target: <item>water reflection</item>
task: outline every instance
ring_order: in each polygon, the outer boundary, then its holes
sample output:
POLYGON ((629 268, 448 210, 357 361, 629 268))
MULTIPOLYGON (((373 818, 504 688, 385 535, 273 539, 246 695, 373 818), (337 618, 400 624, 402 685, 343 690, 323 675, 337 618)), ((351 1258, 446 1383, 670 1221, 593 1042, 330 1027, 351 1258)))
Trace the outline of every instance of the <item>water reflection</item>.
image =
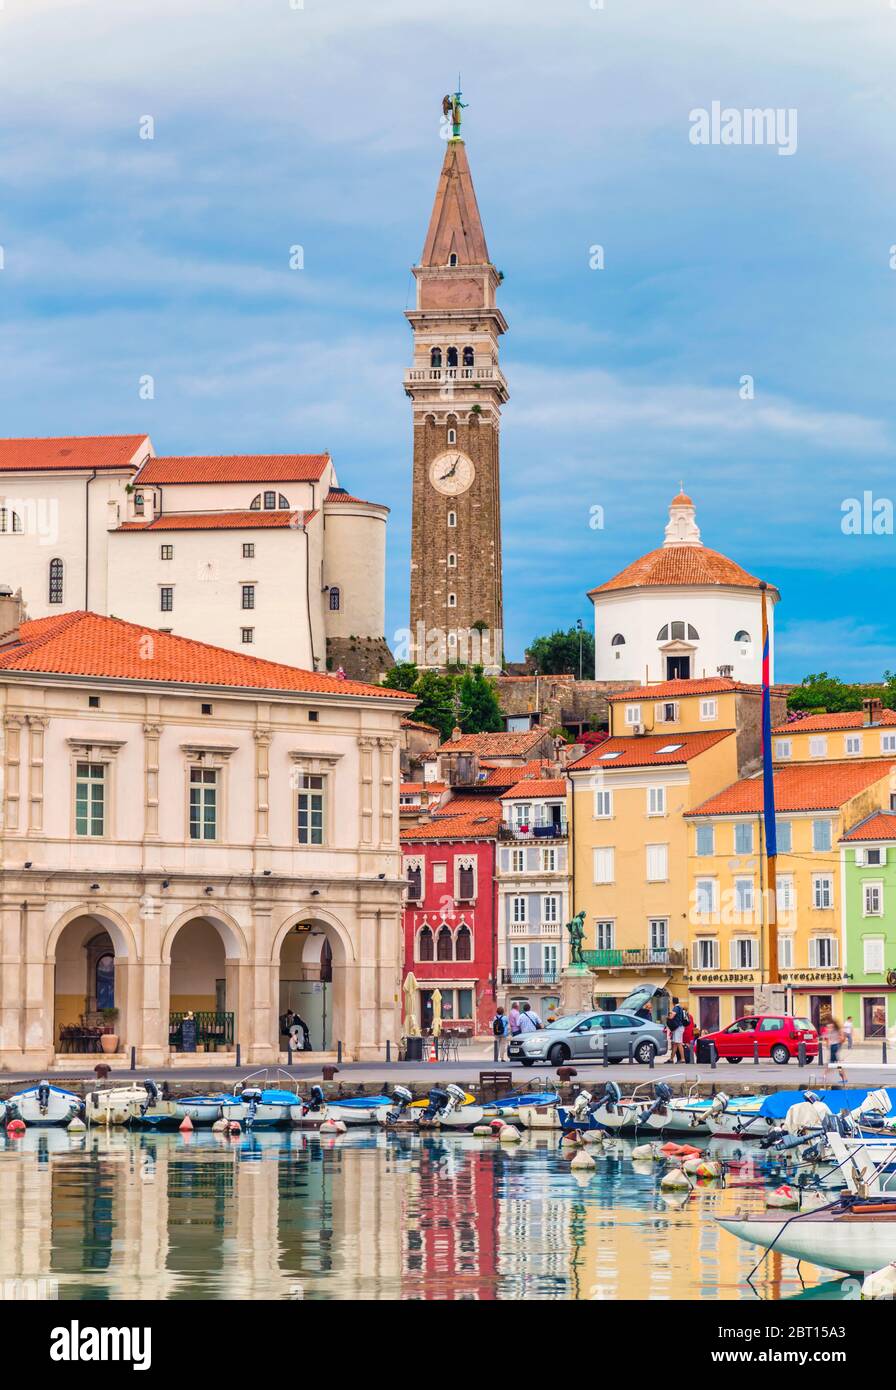
POLYGON ((840 1284, 823 1272, 778 1256, 765 1260, 752 1292, 744 1281, 758 1256, 715 1226, 712 1215, 763 1204, 762 1182, 732 1174, 731 1185, 706 1187, 680 1204, 663 1200, 656 1164, 631 1161, 626 1148, 616 1157, 598 1157, 594 1175, 574 1175, 550 1138, 531 1136, 513 1150, 466 1136, 421 1136, 358 1132, 332 1138, 298 1132, 257 1134, 233 1140, 206 1132, 143 1135, 101 1130, 74 1137, 61 1130, 31 1130, 20 1141, 0 1140, 0 1201, 4 1215, 4 1239, 0 1246, 0 1281, 44 1281, 64 1299, 317 1299, 690 1299, 783 1298, 814 1290, 819 1297, 838 1297, 840 1284))

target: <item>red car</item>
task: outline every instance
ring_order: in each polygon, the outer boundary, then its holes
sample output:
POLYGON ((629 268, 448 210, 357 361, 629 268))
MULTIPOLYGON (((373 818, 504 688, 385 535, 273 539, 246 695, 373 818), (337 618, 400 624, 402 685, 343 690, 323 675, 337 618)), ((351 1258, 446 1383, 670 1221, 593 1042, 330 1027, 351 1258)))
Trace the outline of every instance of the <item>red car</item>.
POLYGON ((719 1057, 733 1064, 754 1057, 754 1043, 758 1043, 760 1058, 771 1058, 775 1063, 783 1065, 798 1056, 799 1044, 804 1042, 807 1059, 814 1060, 818 1052, 818 1035, 810 1020, 787 1015, 757 1015, 742 1017, 725 1029, 717 1032, 702 1034, 698 1042, 697 1060, 703 1062, 710 1061, 709 1041, 714 1043, 719 1057))

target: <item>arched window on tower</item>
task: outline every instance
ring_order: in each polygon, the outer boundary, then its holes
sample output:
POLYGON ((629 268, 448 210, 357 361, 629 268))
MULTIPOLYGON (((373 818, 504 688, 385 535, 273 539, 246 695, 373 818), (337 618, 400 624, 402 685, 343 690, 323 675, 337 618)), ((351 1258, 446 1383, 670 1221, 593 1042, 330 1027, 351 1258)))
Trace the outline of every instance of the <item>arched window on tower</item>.
POLYGON ((450 368, 458 366, 458 351, 457 347, 449 347, 447 350, 447 366, 450 368))
POLYGON ((659 631, 657 635, 657 641, 666 641, 669 637, 669 625, 665 624, 659 631))
POLYGON ((453 958, 453 938, 451 930, 447 925, 443 925, 439 931, 436 942, 436 957, 438 961, 451 961, 453 958))
POLYGON ((474 363, 474 350, 472 346, 465 346, 463 349, 463 367, 473 367, 474 363))
POLYGON ((49 563, 48 603, 53 604, 62 604, 64 595, 64 565, 61 558, 52 558, 49 563))
POLYGON ((620 633, 616 633, 611 640, 611 646, 618 646, 625 645, 625 637, 620 633))
POLYGON ((457 524, 457 514, 453 511, 449 511, 447 515, 447 524, 449 528, 456 528, 457 524))
POLYGON ((751 643, 751 635, 745 630, 740 630, 735 635, 735 642, 740 644, 751 643))
POLYGON ((331 586, 329 590, 329 607, 331 611, 339 611, 341 602, 341 592, 339 586, 331 586))
POLYGON ((421 928, 418 937, 418 959, 421 961, 432 961, 434 958, 434 947, 433 934, 428 925, 421 928))
POLYGON ((448 263, 449 267, 457 267, 458 263, 458 256, 456 252, 452 252, 449 254, 448 263))
POLYGON ((441 347, 432 347, 430 355, 430 362, 431 368, 437 369, 442 367, 442 351, 441 347))
POLYGON ((687 632, 688 640, 693 641, 699 640, 699 634, 695 627, 689 623, 687 626, 687 632))

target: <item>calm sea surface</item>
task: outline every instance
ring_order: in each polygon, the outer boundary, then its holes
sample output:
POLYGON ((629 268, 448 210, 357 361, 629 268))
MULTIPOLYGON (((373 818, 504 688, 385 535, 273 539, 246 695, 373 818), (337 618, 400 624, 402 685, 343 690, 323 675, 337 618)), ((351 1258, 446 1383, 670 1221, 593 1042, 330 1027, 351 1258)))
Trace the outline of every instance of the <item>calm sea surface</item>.
POLYGON ((671 1204, 659 1192, 660 1165, 631 1159, 631 1144, 620 1144, 618 1157, 598 1157, 594 1174, 579 1177, 559 1155, 555 1138, 529 1136, 514 1149, 471 1137, 400 1136, 364 1130, 333 1138, 287 1131, 230 1139, 209 1133, 145 1135, 112 1129, 75 1136, 59 1130, 30 1130, 21 1141, 0 1140, 0 1207, 3 1213, 0 1276, 5 1297, 204 1299, 738 1299, 842 1296, 839 1277, 778 1255, 766 1258, 750 1288, 746 1279, 760 1254, 719 1229, 712 1217, 762 1205, 766 1186, 780 1183, 782 1176, 747 1168, 671 1204))

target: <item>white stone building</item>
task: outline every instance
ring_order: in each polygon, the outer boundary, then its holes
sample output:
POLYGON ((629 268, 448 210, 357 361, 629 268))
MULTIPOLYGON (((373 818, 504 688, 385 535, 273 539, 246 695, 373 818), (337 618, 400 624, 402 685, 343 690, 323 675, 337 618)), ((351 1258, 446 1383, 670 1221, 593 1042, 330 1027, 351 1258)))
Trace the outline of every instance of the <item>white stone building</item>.
MULTIPOLYGON (((682 492, 671 502, 663 545, 634 561, 617 575, 589 592, 594 608, 595 640, 595 679, 603 681, 630 681, 639 684, 724 675, 745 683, 760 683, 762 672, 761 583, 732 560, 704 546, 696 521, 694 503, 682 492)), ((766 588, 770 657, 770 679, 774 681, 774 609, 780 595, 771 583, 766 588)))
POLYGON ((147 435, 86 438, 0 440, 0 582, 22 592, 30 619, 78 608, 111 615, 312 670, 344 668, 354 674, 364 642, 377 644, 368 654, 371 675, 389 663, 384 643, 386 506, 358 499, 340 487, 329 454, 157 458, 147 435))
POLYGON ((507 790, 501 797, 502 814, 497 851, 498 918, 497 923, 497 952, 499 964, 499 1000, 507 1009, 512 1001, 529 1001, 541 1017, 560 1007, 560 974, 569 956, 564 926, 571 916, 571 849, 566 807, 567 785, 565 778, 531 775, 507 790))
POLYGON ((399 724, 411 697, 331 676, 302 671, 90 613, 73 613, 26 622, 0 639, 0 775, 3 784, 0 853, 0 1068, 45 1068, 90 1048, 104 1008, 118 1009, 114 1029, 125 1057, 133 1046, 140 1068, 163 1065, 178 1054, 180 1016, 195 1012, 200 1047, 215 1047, 223 1064, 234 1062, 237 1043, 246 1063, 276 1062, 285 1044, 278 1021, 290 1006, 306 1019, 315 1051, 330 1051, 342 1040, 347 1057, 375 1059, 398 1040, 403 886, 399 847, 399 724))

